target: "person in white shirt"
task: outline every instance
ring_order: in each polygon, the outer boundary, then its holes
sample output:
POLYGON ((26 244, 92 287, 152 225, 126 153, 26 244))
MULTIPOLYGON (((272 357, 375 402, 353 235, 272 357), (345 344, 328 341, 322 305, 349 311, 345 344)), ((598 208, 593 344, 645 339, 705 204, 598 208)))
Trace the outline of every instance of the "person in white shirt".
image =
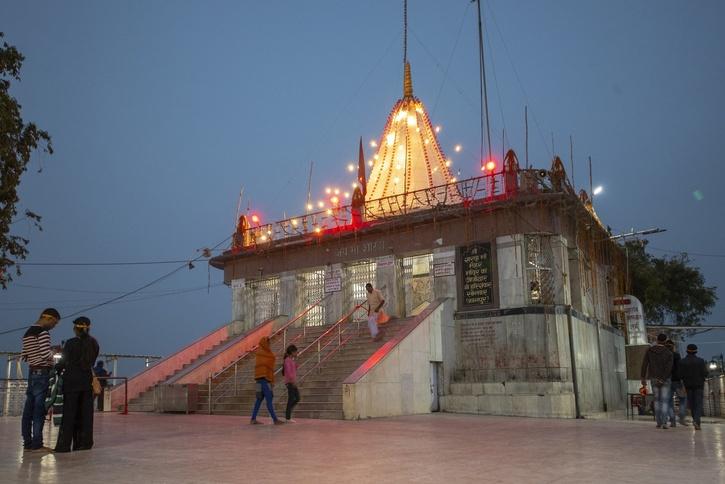
POLYGON ((379 330, 377 322, 380 309, 386 303, 380 290, 374 289, 371 283, 366 283, 367 297, 368 324, 371 336, 373 341, 377 341, 382 337, 382 333, 379 330))

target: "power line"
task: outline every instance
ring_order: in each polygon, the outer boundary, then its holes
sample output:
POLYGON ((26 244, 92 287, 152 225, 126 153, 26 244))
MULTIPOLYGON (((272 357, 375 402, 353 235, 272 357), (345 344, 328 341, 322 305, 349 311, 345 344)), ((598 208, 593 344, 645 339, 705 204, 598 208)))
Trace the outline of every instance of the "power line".
MULTIPOLYGON (((189 269, 193 268, 192 262, 194 262, 204 257, 204 253, 201 254, 187 262, 186 261, 178 267, 142 286, 138 288, 102 302, 80 310, 62 318, 63 319, 68 319, 83 313, 111 304, 141 291, 170 277, 182 269, 188 267, 189 269)), ((212 250, 216 249, 232 238, 231 234, 211 248, 212 250)), ((0 332, 0 335, 3 335, 23 330, 25 326, 0 332)))
POLYGON ((677 254, 683 254, 702 257, 725 258, 725 254, 701 253, 684 250, 677 251, 673 250, 654 247, 648 245, 647 248, 650 249, 662 252, 677 254))
POLYGON ((188 264, 191 260, 160 260, 158 261, 138 261, 122 262, 118 261, 110 262, 16 262, 16 265, 21 266, 64 266, 124 266, 147 265, 179 264, 181 263, 188 264))

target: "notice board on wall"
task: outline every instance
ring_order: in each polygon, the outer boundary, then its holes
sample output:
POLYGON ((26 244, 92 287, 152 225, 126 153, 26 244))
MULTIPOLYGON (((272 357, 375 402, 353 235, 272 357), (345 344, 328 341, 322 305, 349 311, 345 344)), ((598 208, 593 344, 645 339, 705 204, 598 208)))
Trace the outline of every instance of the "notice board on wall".
POLYGON ((494 306, 494 279, 491 243, 487 242, 468 245, 459 249, 460 270, 461 305, 465 308, 494 306))

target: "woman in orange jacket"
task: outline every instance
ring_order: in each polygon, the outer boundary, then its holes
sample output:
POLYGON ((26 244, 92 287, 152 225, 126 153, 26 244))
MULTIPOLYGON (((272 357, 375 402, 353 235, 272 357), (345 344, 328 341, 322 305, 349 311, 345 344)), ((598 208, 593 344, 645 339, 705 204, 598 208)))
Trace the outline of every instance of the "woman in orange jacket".
POLYGON ((271 386, 274 382, 274 367, 276 358, 270 347, 270 342, 269 337, 265 336, 260 339, 258 347, 255 353, 255 365, 256 399, 251 418, 251 424, 262 424, 255 419, 261 406, 262 401, 266 399, 266 405, 269 413, 272 418, 275 425, 284 424, 277 417, 273 407, 273 394, 271 386))

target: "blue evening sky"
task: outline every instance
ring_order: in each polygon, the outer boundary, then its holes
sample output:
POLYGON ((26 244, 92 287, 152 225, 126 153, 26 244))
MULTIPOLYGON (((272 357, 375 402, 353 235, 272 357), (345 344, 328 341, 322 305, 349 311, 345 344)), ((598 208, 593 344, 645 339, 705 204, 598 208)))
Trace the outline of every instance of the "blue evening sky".
MULTIPOLYGON (((26 2, 5 0, 0 11, 0 32, 26 56, 21 81, 12 90, 23 106, 23 117, 52 133, 55 155, 39 154, 22 180, 20 206, 43 214, 43 231, 39 233, 22 220, 12 225, 15 233, 31 238, 29 262, 84 262, 186 260, 225 239, 233 228, 240 187, 244 187, 245 200, 267 220, 303 212, 310 159, 314 160, 313 193, 320 194, 327 184, 350 185, 346 164, 356 158, 358 138, 378 138, 392 105, 402 95, 402 1, 125 1, 26 2)), ((569 135, 573 135, 576 186, 588 185, 586 156, 593 158, 595 184, 605 187, 595 204, 599 215, 617 232, 658 226, 669 230, 650 239, 654 249, 720 255, 691 257, 725 299, 725 249, 722 130, 725 125, 724 3, 720 1, 490 1, 485 2, 490 109, 494 151, 500 159, 502 131, 524 162, 524 105, 529 105, 530 159, 535 166, 549 167, 553 145, 569 167, 569 135)), ((439 141, 461 177, 474 175, 478 166, 479 128, 476 10, 467 0, 409 0, 409 52, 416 95, 425 103, 434 123, 442 125, 439 141)), ((230 320, 231 290, 220 284, 223 275, 200 261, 193 270, 184 269, 127 301, 88 312, 103 352, 166 354, 230 320)), ((0 291, 0 330, 32 323, 43 306, 54 305, 65 315, 143 285, 175 268, 171 265, 120 267, 26 267, 8 291, 0 291)), ((697 337, 705 357, 725 351, 725 331, 697 337)), ((21 332, 0 337, 1 350, 18 350, 21 332)), ((725 304, 719 303, 708 322, 725 324, 725 304)), ((66 320, 53 334, 54 342, 72 336, 66 320)))

